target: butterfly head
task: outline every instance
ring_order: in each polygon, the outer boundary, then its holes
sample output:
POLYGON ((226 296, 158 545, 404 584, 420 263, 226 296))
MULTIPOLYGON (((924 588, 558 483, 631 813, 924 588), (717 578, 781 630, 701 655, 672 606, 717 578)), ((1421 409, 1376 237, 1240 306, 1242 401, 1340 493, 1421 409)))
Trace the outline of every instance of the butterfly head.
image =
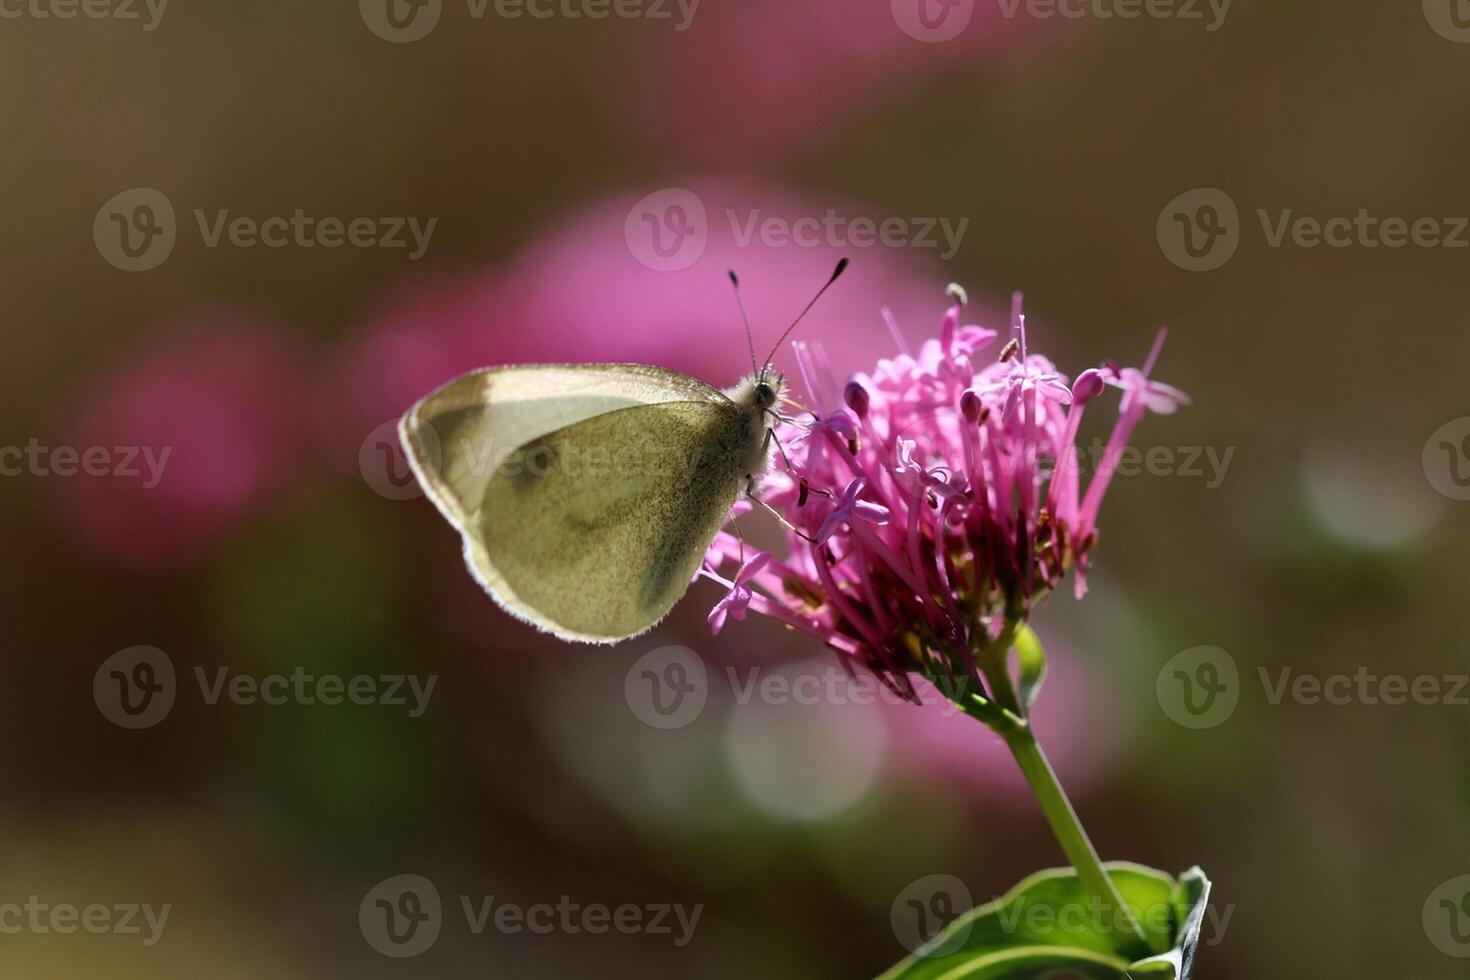
POLYGON ((733 388, 726 390, 725 394, 736 404, 749 419, 753 431, 764 432, 765 427, 779 420, 779 406, 786 396, 787 388, 785 376, 768 370, 748 374, 733 388))
POLYGON ((784 385, 784 379, 779 376, 769 380, 762 376, 756 379, 752 392, 752 401, 756 408, 765 411, 773 408, 780 397, 778 388, 784 385))

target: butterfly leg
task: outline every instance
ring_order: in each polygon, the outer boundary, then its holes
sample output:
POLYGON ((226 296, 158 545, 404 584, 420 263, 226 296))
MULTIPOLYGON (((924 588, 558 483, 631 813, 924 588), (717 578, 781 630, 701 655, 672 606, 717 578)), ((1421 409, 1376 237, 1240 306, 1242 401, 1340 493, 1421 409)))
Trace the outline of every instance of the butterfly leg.
POLYGON ((766 510, 773 516, 789 531, 810 543, 817 543, 816 538, 796 527, 779 512, 753 492, 748 492, 750 500, 766 510))
POLYGON ((738 522, 738 518, 732 513, 730 518, 732 527, 734 528, 737 539, 739 551, 739 564, 742 569, 745 564, 745 552, 743 536, 738 522))
MULTIPOLYGON (((769 445, 773 439, 778 452, 789 475, 799 478, 778 436, 776 436, 774 428, 767 428, 766 440, 763 446, 763 452, 769 445)), ((814 493, 831 498, 832 494, 828 491, 818 488, 812 488, 808 486, 804 493, 814 493)))

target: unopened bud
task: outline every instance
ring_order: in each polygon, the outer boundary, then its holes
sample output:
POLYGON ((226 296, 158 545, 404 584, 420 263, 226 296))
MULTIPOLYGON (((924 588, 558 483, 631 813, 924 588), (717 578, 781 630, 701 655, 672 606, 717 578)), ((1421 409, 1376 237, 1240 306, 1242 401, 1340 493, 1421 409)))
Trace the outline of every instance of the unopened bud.
POLYGON ((973 390, 967 389, 961 395, 959 405, 963 416, 969 423, 977 423, 980 419, 983 406, 981 399, 973 390))
POLYGON ((1099 395, 1105 387, 1101 372, 1096 369, 1089 369, 1080 373, 1074 383, 1072 389, 1073 403, 1080 407, 1099 395))

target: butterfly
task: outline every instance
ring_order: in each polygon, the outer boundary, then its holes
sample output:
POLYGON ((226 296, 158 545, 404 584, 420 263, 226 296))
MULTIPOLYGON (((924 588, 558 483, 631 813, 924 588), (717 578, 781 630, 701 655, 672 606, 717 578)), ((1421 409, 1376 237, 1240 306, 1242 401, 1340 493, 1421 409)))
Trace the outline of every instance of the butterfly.
MULTIPOLYGON (((752 373, 725 391, 678 372, 639 364, 562 364, 491 367, 461 375, 416 403, 399 422, 400 438, 412 468, 427 496, 462 537, 467 568, 487 593, 509 613, 564 640, 608 644, 643 633, 663 619, 685 591, 742 491, 752 498, 771 462, 776 408, 786 396, 784 377, 756 365, 751 341, 752 373)), ((848 265, 846 258, 782 337, 772 354, 848 265)))

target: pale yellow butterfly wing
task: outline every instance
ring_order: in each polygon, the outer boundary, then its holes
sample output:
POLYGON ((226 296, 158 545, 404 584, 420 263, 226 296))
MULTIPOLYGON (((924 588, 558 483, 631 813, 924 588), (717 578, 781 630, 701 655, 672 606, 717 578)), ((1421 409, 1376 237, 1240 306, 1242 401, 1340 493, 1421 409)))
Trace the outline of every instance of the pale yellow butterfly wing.
POLYGON ((448 520, 463 531, 469 526, 469 514, 479 507, 489 479, 503 458, 537 437, 600 414, 636 405, 683 401, 729 402, 722 393, 700 381, 678 373, 638 364, 586 364, 582 365, 520 365, 481 369, 458 377, 422 399, 401 419, 400 435, 411 464, 426 492, 448 520))
POLYGON ((430 396, 405 417, 401 431, 414 468, 440 508, 464 535, 467 563, 486 590, 508 611, 565 639, 609 643, 642 632, 658 622, 683 593, 743 485, 748 433, 736 406, 717 390, 684 376, 642 366, 590 365, 494 369, 463 377, 430 396))

